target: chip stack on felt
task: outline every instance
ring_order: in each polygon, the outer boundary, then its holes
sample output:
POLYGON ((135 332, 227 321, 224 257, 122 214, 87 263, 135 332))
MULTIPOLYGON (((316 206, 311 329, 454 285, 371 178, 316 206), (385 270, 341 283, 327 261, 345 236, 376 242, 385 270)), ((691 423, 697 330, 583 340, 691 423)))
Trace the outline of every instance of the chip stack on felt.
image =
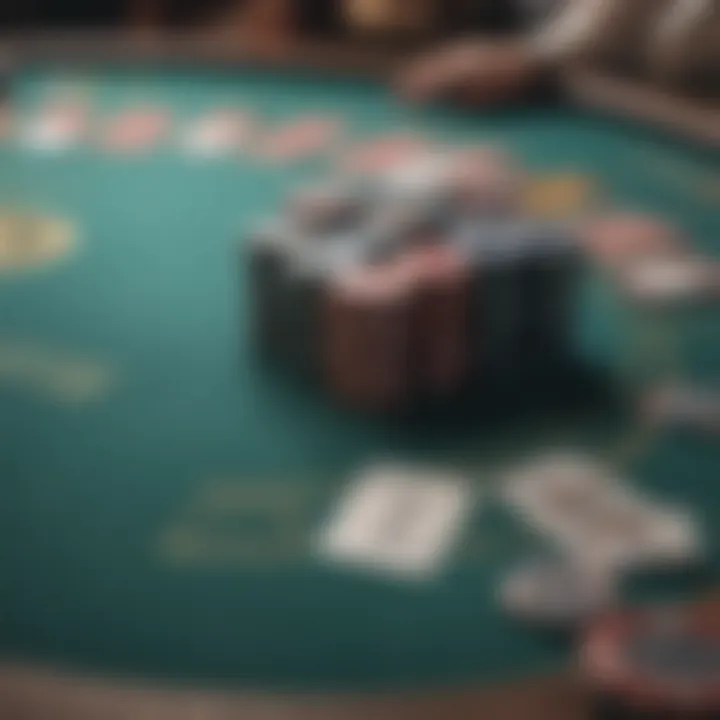
POLYGON ((350 408, 383 413, 436 404, 462 396, 467 389, 552 364, 566 366, 573 362, 571 319, 583 266, 580 244, 560 222, 527 218, 521 208, 527 174, 499 150, 474 148, 463 152, 429 155, 378 176, 349 175, 296 192, 286 203, 280 218, 250 235, 250 290, 255 343, 262 357, 315 382, 327 393, 350 408))

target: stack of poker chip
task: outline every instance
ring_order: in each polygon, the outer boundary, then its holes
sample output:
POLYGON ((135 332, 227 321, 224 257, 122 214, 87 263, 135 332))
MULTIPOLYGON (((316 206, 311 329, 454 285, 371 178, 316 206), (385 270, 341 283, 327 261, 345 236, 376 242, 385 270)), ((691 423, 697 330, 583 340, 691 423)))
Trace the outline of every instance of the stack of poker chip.
POLYGON ((573 360, 572 319, 582 265, 581 245, 565 226, 523 218, 518 208, 523 176, 497 153, 475 153, 460 157, 445 156, 405 168, 373 181, 344 179, 304 190, 291 198, 280 218, 251 233, 249 244, 249 283, 254 343, 262 356, 317 382, 327 393, 351 408, 383 413, 460 397, 469 388, 506 376, 573 360))

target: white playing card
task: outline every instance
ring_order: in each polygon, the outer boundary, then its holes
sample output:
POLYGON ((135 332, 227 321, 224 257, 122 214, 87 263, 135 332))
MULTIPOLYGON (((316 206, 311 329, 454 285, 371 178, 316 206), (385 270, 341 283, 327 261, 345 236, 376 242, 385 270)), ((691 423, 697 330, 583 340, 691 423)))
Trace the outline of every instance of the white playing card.
POLYGON ((458 476, 425 470, 387 466, 374 468, 361 474, 348 488, 334 514, 321 533, 318 550, 323 558, 405 578, 426 579, 436 574, 446 561, 473 507, 474 495, 469 482, 458 476))
POLYGON ((572 555, 588 557, 601 553, 620 555, 626 552, 627 544, 624 537, 603 535, 603 528, 621 513, 627 513, 630 500, 630 490, 623 483, 612 476, 608 469, 588 458, 574 454, 564 453, 540 458, 526 468, 510 476, 505 483, 504 495, 514 512, 528 525, 572 555))
POLYGON ((608 478, 602 467, 582 455, 568 452, 560 452, 538 458, 506 478, 502 493, 510 505, 526 522, 554 538, 573 543, 572 532, 574 526, 582 522, 580 508, 576 506, 565 518, 554 501, 561 492, 566 495, 570 493, 586 495, 588 501, 583 507, 589 505, 593 499, 604 492, 608 478))

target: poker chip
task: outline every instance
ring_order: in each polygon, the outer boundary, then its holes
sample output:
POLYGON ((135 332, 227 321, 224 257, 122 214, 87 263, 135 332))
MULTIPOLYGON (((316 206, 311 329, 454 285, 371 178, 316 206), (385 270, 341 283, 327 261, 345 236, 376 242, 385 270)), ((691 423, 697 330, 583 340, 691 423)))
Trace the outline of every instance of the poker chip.
POLYGON ((707 608, 674 608, 626 611, 611 613, 591 623, 585 635, 582 647, 581 666, 586 683, 601 696, 611 698, 630 708, 662 712, 712 713, 720 711, 720 627, 717 603, 707 608))
POLYGON ((654 258, 676 257, 682 253, 683 242, 678 231, 667 223, 658 218, 640 214, 626 213, 618 213, 591 219, 580 228, 581 237, 590 254, 601 265, 612 268, 621 268, 638 261, 654 258))
POLYGON ((634 299, 647 303, 667 303, 720 298, 720 266, 716 263, 696 257, 666 257, 641 261, 629 267, 622 275, 623 286, 634 299))
POLYGON ((468 269, 461 255, 452 247, 439 245, 411 248, 398 261, 407 267, 413 286, 413 300, 411 340, 415 380, 421 393, 426 392, 446 397, 461 389, 466 379, 469 367, 468 342, 468 328, 470 306, 468 269))
POLYGON ((445 213, 441 207, 435 207, 428 201, 424 201, 417 197, 389 203, 383 203, 373 208, 369 214, 369 231, 373 236, 384 238, 389 245, 398 245, 403 246, 423 244, 438 240, 444 232, 445 213))
POLYGON ((333 396, 347 406, 363 411, 388 411, 399 408, 408 399, 410 388, 409 372, 410 344, 411 279, 403 265, 396 263, 388 263, 377 267, 360 267, 346 271, 333 278, 327 296, 327 304, 324 316, 324 371, 326 385, 333 396))
POLYGON ((387 198, 392 202, 404 202, 413 201, 417 202, 430 201, 448 193, 452 166, 451 160, 446 154, 438 153, 432 153, 424 157, 412 159, 397 167, 391 167, 380 179, 382 185, 387 194, 387 198))
POLYGON ((324 184, 317 186, 304 188, 292 195, 287 205, 286 216, 300 231, 306 234, 322 234, 347 230, 360 221, 365 207, 365 200, 362 194, 351 186, 340 184, 324 184))
POLYGON ((518 619, 543 625, 566 627, 583 623, 610 607, 614 601, 616 592, 615 581, 613 576, 589 565, 584 566, 574 561, 554 558, 540 558, 525 563, 510 572, 499 587, 499 599, 505 611, 518 619))

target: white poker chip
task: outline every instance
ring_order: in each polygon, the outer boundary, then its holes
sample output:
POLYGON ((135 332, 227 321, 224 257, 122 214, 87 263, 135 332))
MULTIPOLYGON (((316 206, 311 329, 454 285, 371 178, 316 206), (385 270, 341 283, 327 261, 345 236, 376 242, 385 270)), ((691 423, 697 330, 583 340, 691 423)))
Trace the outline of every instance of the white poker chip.
POLYGON ((388 172, 384 179, 384 183, 390 196, 396 199, 419 200, 437 195, 448 187, 450 167, 449 159, 439 153, 430 157, 419 159, 405 164, 388 172))
POLYGON ((713 268, 711 262, 695 258, 658 258, 637 263, 626 271, 625 284, 632 295, 641 300, 651 302, 668 302, 688 300, 705 297, 712 289, 713 268))
POLYGON ((505 611, 512 616, 525 621, 552 626, 567 626, 582 623, 611 606, 616 596, 616 581, 614 575, 588 563, 585 567, 576 561, 543 558, 527 562, 512 571, 502 582, 499 588, 499 599, 505 611))

